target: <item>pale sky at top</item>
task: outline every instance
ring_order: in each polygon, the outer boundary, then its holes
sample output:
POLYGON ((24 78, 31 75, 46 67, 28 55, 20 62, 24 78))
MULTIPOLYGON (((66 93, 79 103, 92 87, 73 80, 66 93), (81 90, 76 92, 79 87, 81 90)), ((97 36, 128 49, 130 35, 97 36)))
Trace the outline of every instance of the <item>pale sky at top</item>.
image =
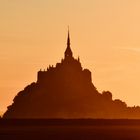
POLYGON ((92 74, 93 82, 99 91, 108 90, 113 93, 113 98, 118 98, 124 101, 129 105, 140 105, 140 49, 140 0, 0 0, 0 64, 1 68, 0 79, 0 111, 5 111, 7 106, 11 104, 14 97, 19 91, 24 89, 24 87, 32 82, 36 81, 37 71, 41 68, 46 69, 49 64, 54 64, 60 61, 63 56, 64 51, 66 47, 67 30, 67 26, 70 25, 71 45, 75 58, 76 57, 80 56, 81 60, 82 66, 91 70, 92 74))

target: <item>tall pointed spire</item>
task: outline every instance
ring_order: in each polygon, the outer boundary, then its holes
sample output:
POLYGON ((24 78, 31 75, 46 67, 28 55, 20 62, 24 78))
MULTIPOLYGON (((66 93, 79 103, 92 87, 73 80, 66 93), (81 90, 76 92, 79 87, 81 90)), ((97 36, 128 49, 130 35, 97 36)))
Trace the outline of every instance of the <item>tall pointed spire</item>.
POLYGON ((65 53, 65 58, 68 57, 72 57, 73 55, 73 54, 70 47, 70 39, 69 26, 68 29, 68 34, 67 43, 67 47, 65 53))
POLYGON ((68 34, 67 43, 67 47, 70 47, 70 36, 69 29, 69 25, 68 27, 68 34))

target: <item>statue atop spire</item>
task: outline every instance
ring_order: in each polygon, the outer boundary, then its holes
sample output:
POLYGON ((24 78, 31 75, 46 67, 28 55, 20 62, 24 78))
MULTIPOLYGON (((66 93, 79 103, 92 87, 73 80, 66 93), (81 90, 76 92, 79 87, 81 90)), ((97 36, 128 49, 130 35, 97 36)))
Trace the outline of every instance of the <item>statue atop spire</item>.
POLYGON ((70 40, 69 27, 68 28, 68 34, 67 43, 67 47, 65 53, 65 58, 69 57, 73 57, 73 55, 72 51, 70 47, 70 40))

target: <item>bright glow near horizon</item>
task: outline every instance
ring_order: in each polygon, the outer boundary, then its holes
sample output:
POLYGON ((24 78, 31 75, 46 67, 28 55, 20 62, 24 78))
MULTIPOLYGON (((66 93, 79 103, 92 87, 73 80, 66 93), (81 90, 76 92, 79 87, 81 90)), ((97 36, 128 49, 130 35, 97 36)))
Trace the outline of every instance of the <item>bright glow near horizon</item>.
POLYGON ((63 56, 64 51, 66 47, 67 29, 67 25, 70 25, 71 47, 75 57, 80 56, 83 68, 88 68, 92 73, 93 82, 99 91, 108 90, 113 93, 113 98, 118 98, 124 101, 131 106, 136 105, 140 105, 140 49, 140 0, 70 0, 72 1, 64 0, 27 0, 21 1, 17 0, 9 1, 11 0, 0 1, 0 64, 1 68, 0 79, 0 111, 5 111, 7 106, 11 104, 15 95, 26 86, 32 82, 36 81, 37 72, 40 68, 44 69, 50 64, 54 64, 60 61, 63 56))

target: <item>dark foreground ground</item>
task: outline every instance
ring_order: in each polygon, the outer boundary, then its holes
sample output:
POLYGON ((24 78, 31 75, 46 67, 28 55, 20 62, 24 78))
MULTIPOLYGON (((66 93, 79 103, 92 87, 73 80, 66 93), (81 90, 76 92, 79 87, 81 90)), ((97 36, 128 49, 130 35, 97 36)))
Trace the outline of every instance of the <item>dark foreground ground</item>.
POLYGON ((140 140, 140 120, 100 120, 102 119, 96 120, 87 119, 85 120, 82 119, 78 120, 64 120, 60 119, 56 120, 53 119, 51 120, 5 120, 1 119, 0 122, 0 140, 30 140, 81 140, 140 140))

